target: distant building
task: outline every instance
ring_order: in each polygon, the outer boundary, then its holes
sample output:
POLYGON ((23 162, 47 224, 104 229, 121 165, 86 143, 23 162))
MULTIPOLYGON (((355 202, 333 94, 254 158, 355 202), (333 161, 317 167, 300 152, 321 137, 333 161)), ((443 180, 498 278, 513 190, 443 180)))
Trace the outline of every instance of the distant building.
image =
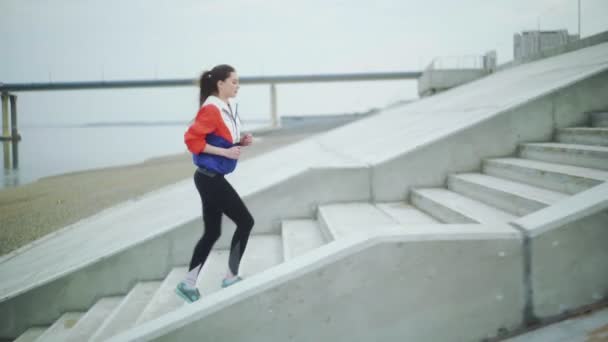
POLYGON ((567 30, 556 30, 554 31, 523 31, 521 34, 517 33, 514 36, 514 59, 516 60, 526 58, 537 54, 543 50, 560 46, 579 39, 579 35, 569 35, 567 30))

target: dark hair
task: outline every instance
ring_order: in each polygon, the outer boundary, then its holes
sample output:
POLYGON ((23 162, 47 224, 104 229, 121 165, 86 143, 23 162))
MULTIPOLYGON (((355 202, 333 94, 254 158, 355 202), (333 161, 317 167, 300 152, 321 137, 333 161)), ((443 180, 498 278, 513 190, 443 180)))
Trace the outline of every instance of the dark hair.
POLYGON ((217 84, 218 81, 224 81, 229 78, 231 73, 236 71, 233 67, 229 65, 224 64, 222 65, 218 65, 213 68, 209 71, 204 71, 201 76, 199 81, 200 91, 199 102, 201 106, 210 95, 218 93, 217 84))

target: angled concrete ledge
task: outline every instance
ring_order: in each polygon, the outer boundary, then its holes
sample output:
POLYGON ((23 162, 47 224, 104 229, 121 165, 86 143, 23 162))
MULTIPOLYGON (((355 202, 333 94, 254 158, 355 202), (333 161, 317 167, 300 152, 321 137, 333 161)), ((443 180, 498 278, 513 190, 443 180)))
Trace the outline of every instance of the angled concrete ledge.
POLYGON ((506 225, 423 225, 419 226, 396 226, 368 236, 361 235, 334 242, 251 278, 237 286, 221 291, 198 302, 117 336, 109 341, 171 341, 195 339, 201 336, 214 341, 281 341, 286 340, 317 341, 338 340, 361 341, 397 339, 402 340, 436 340, 467 341, 484 339, 519 326, 522 322, 523 302, 522 243, 520 233, 506 225), (240 329, 234 329, 234 322, 238 322, 240 329))
POLYGON ((551 206, 512 222, 512 224, 526 234, 527 262, 527 270, 526 274, 531 307, 529 313, 533 319, 547 320, 562 316, 566 316, 571 312, 586 306, 608 300, 608 215, 608 183, 607 182, 575 195, 551 206))
POLYGON ((562 229, 567 225, 571 223, 602 212, 608 210, 608 182, 605 182, 590 189, 574 195, 551 206, 538 211, 516 220, 512 222, 515 226, 525 231, 528 236, 535 237, 547 232, 558 229, 562 229))

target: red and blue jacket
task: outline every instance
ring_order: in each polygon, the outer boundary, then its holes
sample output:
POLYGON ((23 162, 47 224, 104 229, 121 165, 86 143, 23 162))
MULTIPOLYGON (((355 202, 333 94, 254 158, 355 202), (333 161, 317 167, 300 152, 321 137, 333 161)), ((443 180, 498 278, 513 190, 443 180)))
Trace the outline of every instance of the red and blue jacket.
POLYGON ((224 157, 203 152, 207 144, 218 147, 225 148, 229 148, 238 144, 240 140, 240 128, 241 124, 237 113, 226 103, 219 98, 213 95, 208 97, 199 110, 194 121, 189 127, 183 137, 188 149, 192 154, 194 164, 200 167, 219 174, 227 174, 233 171, 237 165, 237 160, 224 157))

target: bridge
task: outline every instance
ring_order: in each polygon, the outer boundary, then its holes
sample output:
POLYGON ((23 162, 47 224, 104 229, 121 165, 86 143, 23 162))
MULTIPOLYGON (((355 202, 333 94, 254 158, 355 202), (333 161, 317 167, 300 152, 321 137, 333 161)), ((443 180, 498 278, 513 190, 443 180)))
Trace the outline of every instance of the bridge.
MULTIPOLYGON (((130 80, 63 82, 31 83, 0 83, 0 92, 2 100, 2 119, 3 129, 0 138, 4 146, 4 168, 18 168, 18 143, 21 138, 18 132, 17 117, 17 96, 13 93, 17 92, 38 91, 56 91, 102 89, 139 88, 175 87, 186 86, 196 86, 198 81, 190 78, 176 78, 172 79, 130 80), (9 106, 10 108, 10 126, 9 123, 9 106)), ((295 75, 271 76, 259 76, 239 77, 240 84, 246 85, 259 84, 270 84, 271 117, 273 127, 279 127, 277 105, 276 84, 359 81, 400 80, 407 79, 418 79, 423 72, 411 71, 398 72, 353 73, 339 74, 295 75)))

